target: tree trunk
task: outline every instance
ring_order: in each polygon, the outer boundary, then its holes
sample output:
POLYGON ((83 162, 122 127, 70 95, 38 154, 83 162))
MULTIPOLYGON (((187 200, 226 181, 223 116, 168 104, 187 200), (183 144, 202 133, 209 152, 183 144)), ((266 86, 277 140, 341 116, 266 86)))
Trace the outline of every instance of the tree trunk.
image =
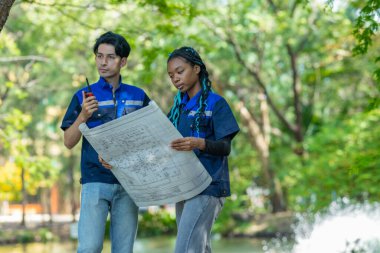
POLYGON ((14 4, 15 0, 4 0, 0 1, 0 32, 1 32, 8 18, 9 14, 10 11, 13 4, 14 4))
POLYGON ((22 187, 21 185, 22 197, 22 215, 21 226, 25 227, 26 223, 25 222, 25 215, 26 211, 27 197, 25 185, 25 170, 23 166, 21 169, 21 179, 22 187))
POLYGON ((75 217, 77 208, 76 198, 77 198, 75 191, 75 187, 74 170, 75 163, 76 159, 75 155, 71 154, 69 160, 70 162, 68 166, 69 182, 69 184, 71 208, 72 222, 74 222, 76 221, 75 217))
POLYGON ((44 188, 43 190, 42 188, 43 204, 43 219, 42 223, 45 224, 45 220, 44 215, 47 214, 48 214, 48 221, 47 221, 50 226, 51 226, 53 222, 52 218, 52 214, 51 201, 50 202, 51 196, 51 192, 49 188, 44 188))
POLYGON ((278 179, 277 181, 274 171, 270 168, 270 160, 269 143, 270 141, 268 132, 270 127, 269 124, 269 120, 268 111, 266 105, 265 99, 261 99, 261 110, 263 122, 263 132, 259 125, 241 101, 236 105, 237 109, 241 115, 242 121, 247 127, 249 132, 250 138, 249 138, 251 145, 255 147, 259 154, 264 179, 266 186, 270 191, 270 200, 272 207, 272 212, 286 211, 286 207, 281 185, 278 179))

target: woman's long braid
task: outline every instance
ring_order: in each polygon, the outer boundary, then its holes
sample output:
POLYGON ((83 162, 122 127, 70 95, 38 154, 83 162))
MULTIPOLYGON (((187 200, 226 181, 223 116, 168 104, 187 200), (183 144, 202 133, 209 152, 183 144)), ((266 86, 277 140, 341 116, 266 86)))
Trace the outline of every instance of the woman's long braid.
MULTIPOLYGON (((194 117, 194 123, 196 131, 199 138, 199 126, 201 118, 205 113, 205 109, 207 105, 206 101, 208 96, 211 89, 211 83, 206 67, 198 53, 194 49, 190 47, 182 47, 175 50, 169 55, 168 62, 172 59, 178 57, 184 58, 187 61, 192 65, 196 65, 200 66, 200 71, 199 76, 201 87, 202 92, 200 96, 198 101, 198 105, 199 105, 194 117)), ((169 119, 173 123, 175 127, 177 127, 180 113, 180 105, 183 95, 179 90, 174 99, 174 104, 169 114, 169 119)))
POLYGON ((183 95, 182 93, 178 91, 174 99, 174 103, 169 113, 169 119, 173 124, 177 129, 178 123, 180 112, 180 106, 183 95))
POLYGON ((208 77, 208 73, 205 66, 203 64, 203 68, 201 65, 200 79, 202 92, 198 102, 199 105, 195 115, 195 122, 194 120, 196 132, 197 132, 199 138, 199 127, 200 121, 202 116, 205 116, 205 110, 207 106, 207 98, 211 89, 211 82, 208 77))

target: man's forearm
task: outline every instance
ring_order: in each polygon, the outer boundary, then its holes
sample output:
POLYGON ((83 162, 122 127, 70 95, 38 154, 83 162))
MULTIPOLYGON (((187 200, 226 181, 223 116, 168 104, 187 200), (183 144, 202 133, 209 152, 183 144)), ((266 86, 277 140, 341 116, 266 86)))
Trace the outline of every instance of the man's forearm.
POLYGON ((79 126, 80 124, 85 122, 85 121, 81 115, 79 115, 75 122, 67 129, 64 132, 64 144, 68 149, 72 149, 79 141, 82 135, 79 129, 79 126))

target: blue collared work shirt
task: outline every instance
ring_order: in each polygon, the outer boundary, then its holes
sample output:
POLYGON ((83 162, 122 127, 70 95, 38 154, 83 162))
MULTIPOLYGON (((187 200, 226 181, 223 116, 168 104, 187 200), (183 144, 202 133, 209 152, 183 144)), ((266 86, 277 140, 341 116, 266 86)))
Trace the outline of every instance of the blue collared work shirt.
MULTIPOLYGON (((181 109, 177 130, 185 137, 193 136, 213 140, 219 140, 228 136, 232 139, 238 132, 240 130, 235 118, 228 104, 224 98, 216 93, 210 92, 206 101, 206 107, 204 112, 198 125, 195 122, 195 115, 199 106, 198 102, 201 91, 189 100, 188 94, 184 94, 181 104, 182 111, 181 109)), ((220 156, 208 154, 197 150, 193 150, 212 178, 212 183, 200 194, 218 197, 223 197, 230 196, 230 186, 227 156, 220 156)))
MULTIPOLYGON (((113 87, 105 81, 105 79, 101 77, 97 82, 91 85, 92 92, 98 101, 98 110, 93 113, 93 114, 86 123, 89 128, 95 127, 148 105, 150 100, 143 90, 137 87, 131 85, 120 83, 114 94, 112 91, 113 87)), ((99 182, 112 184, 119 183, 117 179, 109 169, 104 168, 98 160, 98 154, 86 139, 87 138, 82 137, 81 164, 81 183, 83 184, 91 182, 99 182)), ((82 91, 88 91, 86 87, 77 91, 74 95, 67 110, 62 122, 61 129, 65 130, 71 126, 74 123, 81 111, 83 102, 82 91)))

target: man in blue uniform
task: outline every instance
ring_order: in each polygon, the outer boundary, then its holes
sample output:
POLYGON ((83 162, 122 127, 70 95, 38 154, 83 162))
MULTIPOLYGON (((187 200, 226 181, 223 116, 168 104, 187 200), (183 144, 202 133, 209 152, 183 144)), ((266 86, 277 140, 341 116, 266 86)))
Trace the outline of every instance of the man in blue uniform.
MULTIPOLYGON (((98 155, 87 140, 83 137, 81 155, 81 204, 78 237, 79 241, 78 248, 78 253, 93 253, 102 251, 106 221, 109 212, 111 222, 110 231, 111 237, 112 253, 133 252, 133 244, 136 236, 138 208, 128 194, 122 187, 111 171, 102 166, 98 159, 98 155)), ((149 98, 143 90, 134 86, 122 83, 120 72, 121 68, 125 66, 130 52, 130 47, 125 38, 118 34, 107 32, 97 39, 93 49, 97 68, 100 76, 99 80, 90 86, 92 94, 86 94, 87 88, 80 89, 74 94, 63 120, 61 127, 64 131, 64 145, 71 150, 81 139, 81 133, 77 127, 82 123, 86 123, 90 129, 143 107, 149 103, 149 98)))

